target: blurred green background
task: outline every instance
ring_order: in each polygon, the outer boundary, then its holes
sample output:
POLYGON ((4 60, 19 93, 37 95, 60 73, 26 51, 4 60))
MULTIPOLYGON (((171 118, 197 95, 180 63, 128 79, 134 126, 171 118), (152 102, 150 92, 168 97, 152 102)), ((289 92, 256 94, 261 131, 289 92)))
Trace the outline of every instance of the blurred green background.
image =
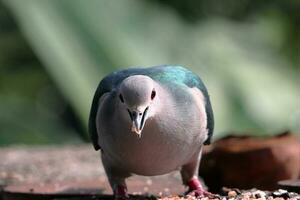
POLYGON ((81 143, 88 140, 86 128, 92 96, 100 79, 106 74, 119 68, 133 66, 148 66, 164 64, 177 64, 186 66, 201 76, 209 89, 216 119, 215 138, 231 133, 274 134, 285 130, 300 131, 300 1, 294 0, 278 1, 242 0, 238 1, 206 0, 88 0, 0 0, 0 145, 18 144, 81 143))

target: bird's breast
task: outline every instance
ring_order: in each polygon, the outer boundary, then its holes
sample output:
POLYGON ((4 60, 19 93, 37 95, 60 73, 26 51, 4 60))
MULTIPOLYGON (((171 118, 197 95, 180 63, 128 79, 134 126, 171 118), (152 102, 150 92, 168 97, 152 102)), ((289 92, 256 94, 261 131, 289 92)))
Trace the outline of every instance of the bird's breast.
POLYGON ((121 123, 117 126, 106 127, 101 137, 102 141, 101 147, 114 162, 114 164, 123 168, 132 173, 143 175, 157 175, 164 174, 177 169, 188 162, 191 157, 198 151, 203 142, 204 138, 201 138, 201 127, 192 121, 197 119, 188 120, 182 119, 177 119, 173 117, 172 113, 169 115, 158 117, 149 118, 146 122, 140 138, 135 134, 130 131, 130 124, 126 123, 121 123))

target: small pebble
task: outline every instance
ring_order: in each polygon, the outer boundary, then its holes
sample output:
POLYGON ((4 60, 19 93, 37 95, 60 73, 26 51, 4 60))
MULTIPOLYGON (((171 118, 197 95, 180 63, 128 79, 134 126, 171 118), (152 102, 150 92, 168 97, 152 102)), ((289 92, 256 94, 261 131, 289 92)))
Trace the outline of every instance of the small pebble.
POLYGON ((260 190, 256 190, 258 191, 255 191, 252 193, 255 198, 257 199, 261 199, 261 198, 265 199, 266 193, 260 190))
POLYGON ((262 198, 258 198, 255 200, 266 200, 266 198, 264 197, 260 197, 262 198))
POLYGON ((273 192, 274 195, 276 196, 280 196, 288 193, 288 191, 286 190, 280 189, 278 190, 273 192))
POLYGON ((228 197, 231 198, 233 198, 237 196, 237 193, 234 191, 229 191, 228 193, 228 197))
POLYGON ((281 197, 277 197, 273 200, 283 200, 285 199, 281 197))

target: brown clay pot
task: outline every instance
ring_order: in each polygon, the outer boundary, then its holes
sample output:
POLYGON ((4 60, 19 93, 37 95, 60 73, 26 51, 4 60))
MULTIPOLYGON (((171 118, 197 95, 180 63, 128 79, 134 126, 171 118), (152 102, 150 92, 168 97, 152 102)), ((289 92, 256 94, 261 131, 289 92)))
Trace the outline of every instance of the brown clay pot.
POLYGON ((201 163, 200 174, 211 191, 219 191, 223 186, 244 189, 255 188, 267 190, 273 190, 278 188, 277 182, 281 180, 298 178, 300 173, 300 141, 298 137, 289 133, 284 133, 277 136, 264 138, 260 137, 240 136, 230 136, 219 140, 212 144, 208 152, 204 154, 201 163))

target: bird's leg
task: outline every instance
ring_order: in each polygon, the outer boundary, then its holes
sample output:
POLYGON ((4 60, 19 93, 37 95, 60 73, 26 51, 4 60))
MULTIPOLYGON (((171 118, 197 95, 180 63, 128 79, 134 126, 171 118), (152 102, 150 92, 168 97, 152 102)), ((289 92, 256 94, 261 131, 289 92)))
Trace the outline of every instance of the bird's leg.
POLYGON ((125 200, 129 199, 129 197, 127 191, 127 187, 124 181, 124 184, 120 184, 120 183, 115 184, 112 188, 113 188, 114 198, 117 200, 125 200))
POLYGON ((182 165, 181 172, 182 180, 184 185, 188 186, 188 190, 186 193, 186 194, 197 197, 200 196, 207 196, 205 197, 213 196, 213 194, 205 190, 202 185, 198 177, 198 171, 200 162, 201 154, 201 150, 194 158, 192 161, 187 164, 183 166, 182 165))
POLYGON ((188 185, 189 189, 187 193, 189 195, 197 197, 200 196, 211 197, 215 196, 213 194, 204 189, 198 177, 194 177, 187 182, 187 187, 188 185))
POLYGON ((125 180, 127 178, 131 175, 130 174, 125 172, 122 170, 110 164, 104 155, 103 153, 102 155, 102 160, 105 171, 111 187, 112 188, 115 200, 125 200, 129 199, 129 197, 127 191, 127 186, 125 180))
POLYGON ((111 174, 107 174, 109 181, 110 184, 113 191, 114 196, 115 200, 125 200, 129 199, 129 197, 127 191, 127 186, 125 182, 125 178, 121 177, 113 176, 111 174))

